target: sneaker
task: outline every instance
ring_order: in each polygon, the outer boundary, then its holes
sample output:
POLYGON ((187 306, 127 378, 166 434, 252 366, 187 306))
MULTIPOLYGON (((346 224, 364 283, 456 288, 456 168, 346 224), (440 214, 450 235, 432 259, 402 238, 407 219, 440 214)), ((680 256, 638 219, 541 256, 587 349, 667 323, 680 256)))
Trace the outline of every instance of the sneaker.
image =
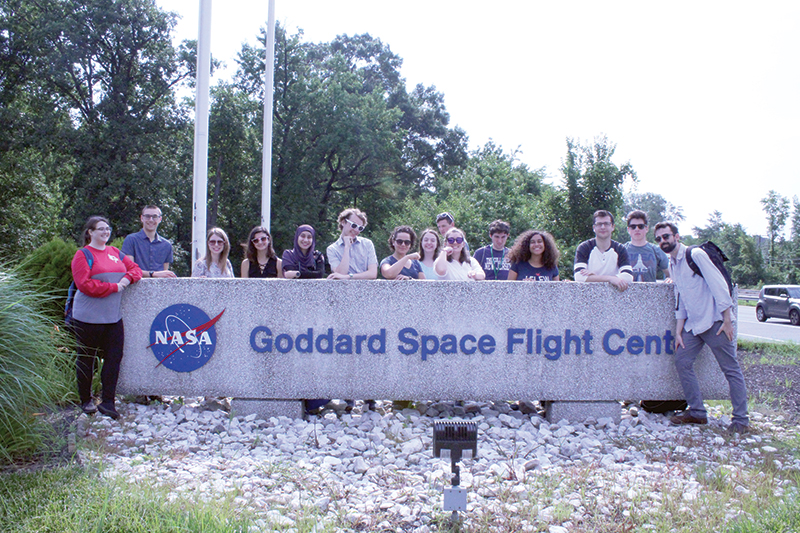
POLYGON ((750 432, 750 427, 740 422, 733 422, 726 428, 726 432, 731 435, 738 434, 746 434, 750 432))
POLYGON ((683 414, 673 416, 670 418, 670 422, 675 425, 695 424, 702 425, 707 424, 707 418, 702 416, 702 418, 693 416, 688 412, 681 413, 683 414))
POLYGON ((120 419, 120 414, 117 412, 113 403, 104 403, 97 404, 97 410, 101 413, 115 420, 120 419))
POLYGON ((92 400, 90 400, 85 403, 81 405, 81 408, 84 414, 90 415, 96 413, 98 409, 92 400))

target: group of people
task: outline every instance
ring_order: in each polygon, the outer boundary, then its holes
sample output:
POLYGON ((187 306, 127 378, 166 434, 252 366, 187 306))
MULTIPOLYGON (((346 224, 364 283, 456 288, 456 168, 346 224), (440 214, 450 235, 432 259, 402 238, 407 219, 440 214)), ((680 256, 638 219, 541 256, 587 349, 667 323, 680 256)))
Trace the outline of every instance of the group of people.
MULTIPOLYGON (((604 282, 623 292, 631 282, 655 282, 660 271, 666 282, 674 283, 678 296, 675 364, 688 402, 688 410, 671 418, 674 424, 705 424, 707 420, 693 364, 703 344, 710 346, 730 385, 733 408, 732 432, 748 430, 747 397, 741 370, 735 358, 731 312, 733 304, 724 279, 702 248, 687 249, 681 242, 676 225, 662 222, 655 226, 655 245, 646 241, 648 222, 647 214, 637 209, 626 215, 627 230, 632 240, 624 244, 612 240, 614 217, 609 211, 597 210, 592 217, 595 237, 579 244, 575 252, 574 277, 577 282, 604 282), (686 262, 689 253, 703 273, 698 277, 686 262)), ((489 226, 490 243, 471 254, 465 232, 456 226, 454 217, 447 211, 436 216, 436 229, 426 228, 419 237, 409 225, 396 226, 387 240, 392 254, 378 263, 373 241, 361 235, 368 223, 366 212, 351 207, 341 212, 337 219, 340 237, 326 248, 330 279, 376 279, 379 271, 384 279, 409 280, 463 280, 560 281, 558 265, 560 254, 552 235, 543 230, 528 230, 519 235, 510 249, 506 245, 511 229, 508 223, 497 219, 489 226)), ((73 325, 78 343, 77 380, 82 409, 89 414, 98 411, 117 419, 114 400, 124 334, 120 310, 120 292, 143 277, 172 278, 177 276, 168 268, 173 261, 172 244, 156 232, 163 215, 157 206, 149 205, 141 213, 142 231, 126 236, 121 251, 107 245, 112 230, 106 217, 90 216, 83 231, 83 244, 93 259, 80 249, 72 260, 72 270, 78 293, 75 299, 73 325), (104 358, 101 402, 96 406, 91 397, 91 383, 96 355, 104 358)), ((325 255, 316 249, 316 230, 310 225, 300 225, 295 232, 293 247, 277 257, 269 230, 259 225, 250 230, 240 274, 242 278, 277 278, 300 279, 325 277, 325 255)), ((225 230, 215 227, 207 231, 207 254, 193 265, 192 277, 234 278, 229 256, 231 245, 225 230)))

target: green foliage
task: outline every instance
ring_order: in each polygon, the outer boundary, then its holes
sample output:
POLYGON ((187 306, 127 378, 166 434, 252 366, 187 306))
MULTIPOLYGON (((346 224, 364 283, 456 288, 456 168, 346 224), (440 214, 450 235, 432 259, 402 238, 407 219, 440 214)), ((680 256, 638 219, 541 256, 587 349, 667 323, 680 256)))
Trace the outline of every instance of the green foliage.
POLYGON ((765 198, 760 200, 768 222, 767 228, 770 241, 769 258, 769 262, 772 267, 776 256, 775 248, 777 239, 782 239, 781 235, 785 226, 786 222, 789 217, 789 200, 771 189, 765 198))
POLYGON ((533 171, 517 160, 516 153, 507 153, 490 141, 483 147, 471 153, 465 167, 456 168, 435 178, 435 189, 424 191, 417 196, 406 198, 383 223, 382 232, 376 244, 386 256, 390 253, 385 242, 393 228, 402 224, 409 224, 419 234, 426 228, 436 228, 435 218, 438 213, 447 211, 453 214, 457 226, 465 231, 472 252, 490 242, 488 231, 489 224, 496 219, 502 219, 511 224, 511 243, 514 236, 526 230, 540 225, 539 208, 543 191, 550 188, 542 183, 543 175, 541 170, 533 171))
POLYGON ((44 428, 37 415, 43 408, 69 397, 74 376, 72 372, 74 356, 62 348, 69 345, 69 339, 55 325, 45 311, 48 297, 30 288, 29 282, 17 271, 0 271, 0 462, 6 462, 35 453, 39 448, 44 428))
POLYGON ((678 224, 685 219, 682 208, 673 204, 661 195, 654 193, 636 193, 632 192, 625 196, 620 218, 617 223, 613 238, 620 242, 625 242, 630 239, 625 221, 628 213, 635 210, 643 211, 647 214, 649 227, 648 240, 653 242, 654 228, 657 223, 663 221, 669 221, 678 224))
POLYGON ((743 518, 735 522, 731 527, 726 530, 730 533, 792 533, 800 530, 800 502, 798 502, 796 497, 790 497, 785 500, 776 502, 752 518, 743 518))
MULTIPOLYGON (((318 230, 320 248, 337 237, 336 216, 345 207, 358 206, 370 216, 370 230, 382 233, 386 226, 380 222, 397 208, 399 198, 421 194, 438 173, 465 160, 465 137, 462 131, 447 128, 449 117, 444 108, 443 97, 433 89, 419 86, 409 93, 399 71, 402 61, 387 45, 369 35, 339 36, 331 42, 314 44, 303 42, 300 34, 289 35, 279 26, 276 31, 276 47, 273 146, 272 227, 277 250, 290 247, 296 226, 308 222, 318 230)), ((262 100, 263 47, 245 46, 240 54, 237 86, 250 100, 262 100)), ((240 205, 249 211, 236 217, 249 220, 246 230, 256 222, 257 209, 246 202, 240 205)), ((255 126, 260 137, 261 105, 258 101, 255 126)), ((260 199, 260 188, 251 198, 260 199)))
MULTIPOLYGON (((741 224, 730 225, 724 222, 720 212, 716 211, 709 218, 708 225, 703 228, 693 227, 698 243, 708 240, 714 241, 725 253, 729 259, 726 266, 734 282, 746 287, 756 287, 773 278, 771 274, 764 264, 763 257, 754 239, 746 233, 741 224)), ((688 239, 684 239, 682 234, 682 239, 685 244, 690 244, 695 241, 688 239)))
POLYGON ((200 504, 166 489, 139 484, 135 485, 88 474, 86 470, 72 469, 43 470, 39 472, 6 474, 0 478, 0 530, 7 532, 23 532, 34 531, 54 533, 88 531, 124 533, 243 533, 251 530, 252 520, 248 513, 235 510, 230 498, 221 498, 215 502, 200 504))
POLYGON ((548 208, 556 223, 553 233, 558 240, 571 244, 578 243, 593 237, 592 224, 592 215, 596 210, 604 209, 614 214, 617 221, 620 217, 623 204, 622 186, 626 178, 636 181, 636 174, 631 164, 627 162, 620 167, 611 161, 617 146, 604 135, 595 138, 591 145, 583 145, 571 138, 567 139, 567 154, 561 170, 565 181, 559 195, 553 196, 548 203, 548 208))
POLYGON ((67 289, 72 281, 71 263, 78 247, 74 244, 65 242, 57 237, 35 250, 21 263, 19 269, 25 272, 26 277, 32 280, 40 291, 51 295, 49 307, 54 309, 55 313, 53 318, 57 320, 63 313, 64 303, 67 289))

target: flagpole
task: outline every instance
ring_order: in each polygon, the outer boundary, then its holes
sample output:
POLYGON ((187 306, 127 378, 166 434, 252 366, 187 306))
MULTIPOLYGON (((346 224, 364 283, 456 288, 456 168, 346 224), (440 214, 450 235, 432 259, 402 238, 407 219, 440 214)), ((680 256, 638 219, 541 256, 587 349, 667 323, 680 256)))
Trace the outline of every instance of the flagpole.
POLYGON ((197 69, 195 116, 193 174, 193 214, 192 237, 192 264, 206 254, 207 204, 208 158, 210 62, 210 44, 211 14, 212 0, 199 0, 200 9, 197 52, 197 69))
POLYGON ((265 54, 264 99, 263 140, 262 155, 262 193, 261 216, 261 225, 265 227, 270 231, 271 209, 272 130, 273 122, 273 99, 274 77, 275 37, 275 0, 269 0, 266 50, 265 54))

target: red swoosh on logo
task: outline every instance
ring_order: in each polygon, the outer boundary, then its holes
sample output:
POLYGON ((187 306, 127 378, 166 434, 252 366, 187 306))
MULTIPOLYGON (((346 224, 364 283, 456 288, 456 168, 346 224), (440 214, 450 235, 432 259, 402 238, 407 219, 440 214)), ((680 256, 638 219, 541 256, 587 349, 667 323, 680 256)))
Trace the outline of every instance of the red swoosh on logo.
MULTIPOLYGON (((194 329, 197 332, 203 332, 211 328, 219 319, 224 313, 225 308, 221 313, 206 323, 194 329)), ((156 365, 156 369, 167 359, 176 352, 189 343, 185 342, 167 355, 156 365)), ((156 343, 153 343, 146 348, 152 347, 156 343)), ((186 332, 182 332, 181 335, 185 335, 186 332)))

